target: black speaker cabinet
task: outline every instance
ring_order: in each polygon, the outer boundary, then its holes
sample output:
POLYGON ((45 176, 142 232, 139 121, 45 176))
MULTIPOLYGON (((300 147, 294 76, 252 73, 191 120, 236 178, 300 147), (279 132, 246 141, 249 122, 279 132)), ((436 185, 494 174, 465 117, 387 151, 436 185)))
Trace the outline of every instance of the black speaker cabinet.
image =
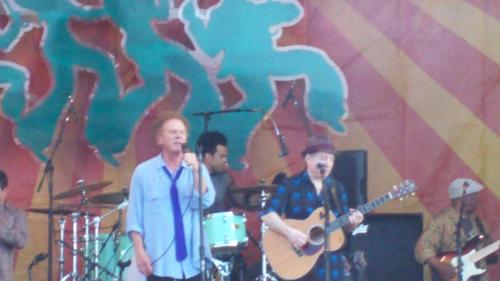
POLYGON ((351 236, 348 247, 351 259, 354 258, 357 262, 352 266, 353 272, 353 280, 365 281, 423 281, 423 273, 422 266, 414 259, 414 247, 422 231, 422 214, 366 214, 363 224, 368 226, 367 232, 351 236), (364 270, 366 274, 364 280, 360 279, 360 273, 356 268, 366 265, 364 270))
POLYGON ((335 161, 335 165, 331 175, 344 184, 347 190, 349 198, 349 207, 355 207, 361 205, 367 202, 367 151, 363 150, 345 150, 336 152, 335 161))

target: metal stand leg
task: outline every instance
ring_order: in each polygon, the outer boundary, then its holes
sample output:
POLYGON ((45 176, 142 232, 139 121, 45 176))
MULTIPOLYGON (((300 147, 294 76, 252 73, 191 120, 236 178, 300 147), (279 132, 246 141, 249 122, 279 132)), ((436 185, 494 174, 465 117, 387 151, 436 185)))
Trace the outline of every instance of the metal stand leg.
POLYGON ((66 217, 62 216, 59 221, 60 232, 59 249, 59 280, 63 280, 64 276, 64 241, 65 231, 66 217))
POLYGON ((89 276, 90 266, 90 238, 90 216, 88 211, 87 211, 84 217, 85 224, 84 227, 85 232, 84 237, 84 276, 89 276))
MULTIPOLYGON (((255 279, 258 281, 265 281, 269 280, 273 281, 277 281, 276 277, 271 273, 267 273, 267 258, 263 250, 262 239, 264 236, 264 234, 267 229, 267 227, 264 222, 263 223, 262 221, 260 230, 261 234, 261 239, 259 243, 260 248, 262 252, 262 275, 259 276, 255 279)), ((264 189, 261 192, 260 200, 261 208, 262 209, 264 209, 266 204, 266 193, 264 189)))
POLYGON ((74 212, 73 214, 72 212, 73 233, 72 241, 73 241, 73 248, 72 256, 73 258, 72 263, 73 261, 72 268, 72 277, 73 281, 77 281, 79 280, 78 267, 78 222, 79 214, 78 212, 74 212))
POLYGON ((99 229, 100 225, 101 217, 94 217, 94 268, 93 266, 94 272, 94 278, 97 280, 99 277, 99 266, 98 268, 99 262, 99 255, 100 251, 99 246, 100 241, 99 240, 99 229))

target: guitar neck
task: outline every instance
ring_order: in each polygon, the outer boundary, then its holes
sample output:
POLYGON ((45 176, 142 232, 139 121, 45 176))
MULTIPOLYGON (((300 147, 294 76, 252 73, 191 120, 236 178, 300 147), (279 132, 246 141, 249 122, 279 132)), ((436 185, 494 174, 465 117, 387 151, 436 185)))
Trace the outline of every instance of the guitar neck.
POLYGON ((476 252, 477 253, 472 254, 470 258, 473 263, 475 263, 491 254, 499 249, 500 245, 500 240, 498 240, 493 243, 492 243, 476 252))
MULTIPOLYGON (((358 207, 358 209, 361 213, 365 214, 378 207, 395 198, 390 194, 392 193, 386 193, 386 194, 358 207)), ((329 224, 327 231, 329 233, 333 232, 339 229, 345 225, 349 222, 349 217, 350 213, 348 213, 341 216, 329 224)))

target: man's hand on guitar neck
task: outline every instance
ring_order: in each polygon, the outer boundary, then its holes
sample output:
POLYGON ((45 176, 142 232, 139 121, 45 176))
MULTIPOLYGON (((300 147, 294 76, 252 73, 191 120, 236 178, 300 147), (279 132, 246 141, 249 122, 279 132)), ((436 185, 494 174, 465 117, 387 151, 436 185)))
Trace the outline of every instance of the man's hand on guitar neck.
POLYGON ((442 262, 436 257, 431 257, 426 261, 439 276, 440 280, 445 281, 446 281, 450 280, 456 276, 456 270, 453 266, 448 263, 442 262))
POLYGON ((349 210, 350 213, 349 218, 349 223, 343 228, 345 232, 351 232, 363 221, 364 217, 364 215, 358 210, 351 208, 349 210))

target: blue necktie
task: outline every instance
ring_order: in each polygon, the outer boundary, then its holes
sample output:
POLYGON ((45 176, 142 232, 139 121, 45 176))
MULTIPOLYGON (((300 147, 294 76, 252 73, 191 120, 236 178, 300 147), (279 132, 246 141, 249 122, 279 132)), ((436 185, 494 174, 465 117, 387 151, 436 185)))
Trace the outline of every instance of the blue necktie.
POLYGON ((179 195, 176 183, 183 170, 182 166, 180 167, 175 175, 174 179, 168 170, 164 165, 163 169, 171 180, 172 184, 170 191, 171 202, 173 209, 174 227, 175 239, 176 257, 177 261, 183 261, 187 256, 184 228, 179 199, 179 195))

